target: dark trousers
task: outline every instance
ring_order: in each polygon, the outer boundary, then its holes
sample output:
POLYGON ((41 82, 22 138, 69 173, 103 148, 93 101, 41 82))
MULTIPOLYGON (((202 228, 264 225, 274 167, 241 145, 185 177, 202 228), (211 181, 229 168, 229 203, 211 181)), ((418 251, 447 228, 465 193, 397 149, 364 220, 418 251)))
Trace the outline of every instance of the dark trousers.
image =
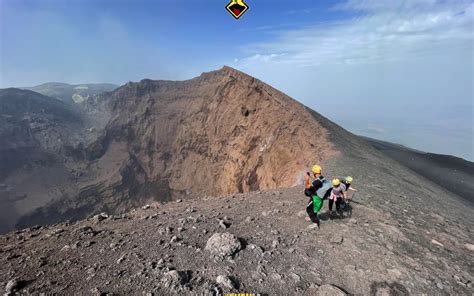
POLYGON ((319 218, 317 217, 317 213, 314 213, 313 206, 313 202, 311 198, 310 199, 307 206, 306 210, 308 214, 308 215, 312 222, 318 224, 319 226, 319 218))
MULTIPOLYGON (((335 203, 336 203, 336 210, 339 211, 340 211, 341 201, 342 203, 342 198, 340 197, 338 197, 335 203)), ((329 210, 332 211, 334 200, 330 199, 329 202, 329 210)))

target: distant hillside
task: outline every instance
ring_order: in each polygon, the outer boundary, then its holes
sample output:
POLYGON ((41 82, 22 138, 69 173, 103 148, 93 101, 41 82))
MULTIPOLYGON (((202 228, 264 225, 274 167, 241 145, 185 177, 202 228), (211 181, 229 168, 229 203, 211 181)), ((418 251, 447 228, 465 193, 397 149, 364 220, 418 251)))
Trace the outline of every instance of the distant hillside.
POLYGON ((365 138, 372 146, 392 158, 419 174, 437 184, 467 200, 474 204, 474 163, 454 156, 429 153, 424 152, 408 148, 404 146, 369 138, 365 138))
POLYGON ((105 83, 93 84, 80 84, 72 85, 64 83, 51 82, 31 87, 23 87, 23 89, 31 90, 50 97, 56 98, 65 102, 70 103, 81 103, 91 96, 100 94, 106 92, 112 91, 118 87, 117 85, 105 83))

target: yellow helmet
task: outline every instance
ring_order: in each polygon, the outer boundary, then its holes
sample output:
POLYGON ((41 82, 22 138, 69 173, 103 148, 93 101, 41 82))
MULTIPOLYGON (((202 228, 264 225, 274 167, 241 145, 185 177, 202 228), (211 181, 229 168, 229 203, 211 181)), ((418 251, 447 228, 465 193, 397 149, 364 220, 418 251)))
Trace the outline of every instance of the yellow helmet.
POLYGON ((346 182, 351 183, 352 183, 353 179, 353 178, 349 176, 348 175, 345 179, 346 182))
POLYGON ((315 174, 320 174, 321 172, 321 167, 318 165, 314 165, 312 168, 312 172, 315 174))
POLYGON ((336 178, 332 180, 332 184, 335 186, 339 186, 340 184, 340 180, 336 178))

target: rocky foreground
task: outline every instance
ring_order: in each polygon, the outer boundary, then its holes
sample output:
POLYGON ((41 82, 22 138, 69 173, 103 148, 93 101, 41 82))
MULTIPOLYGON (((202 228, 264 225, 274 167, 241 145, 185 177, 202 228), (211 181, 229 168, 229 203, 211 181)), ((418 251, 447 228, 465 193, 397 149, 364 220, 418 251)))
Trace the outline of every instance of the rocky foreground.
POLYGON ((351 217, 347 211, 343 219, 328 216, 326 204, 321 215, 323 222, 320 229, 310 226, 304 210, 307 199, 301 194, 302 188, 295 188, 261 192, 151 204, 122 215, 100 214, 83 221, 31 228, 10 233, 0 237, 0 283, 6 290, 6 295, 53 293, 64 295, 82 294, 95 295, 191 295, 199 294, 214 295, 227 292, 242 292, 270 295, 472 295, 474 291, 472 230, 442 214, 394 205, 388 211, 374 206, 370 191, 363 188, 353 197, 351 217))

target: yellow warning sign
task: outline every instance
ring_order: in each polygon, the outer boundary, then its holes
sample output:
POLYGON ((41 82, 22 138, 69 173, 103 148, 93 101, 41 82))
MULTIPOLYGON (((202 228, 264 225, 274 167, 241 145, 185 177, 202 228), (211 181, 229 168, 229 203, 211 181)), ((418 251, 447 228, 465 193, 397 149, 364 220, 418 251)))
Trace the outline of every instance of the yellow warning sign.
POLYGON ((249 6, 242 0, 231 0, 231 2, 230 3, 226 5, 226 9, 235 19, 239 19, 249 8, 249 6))

